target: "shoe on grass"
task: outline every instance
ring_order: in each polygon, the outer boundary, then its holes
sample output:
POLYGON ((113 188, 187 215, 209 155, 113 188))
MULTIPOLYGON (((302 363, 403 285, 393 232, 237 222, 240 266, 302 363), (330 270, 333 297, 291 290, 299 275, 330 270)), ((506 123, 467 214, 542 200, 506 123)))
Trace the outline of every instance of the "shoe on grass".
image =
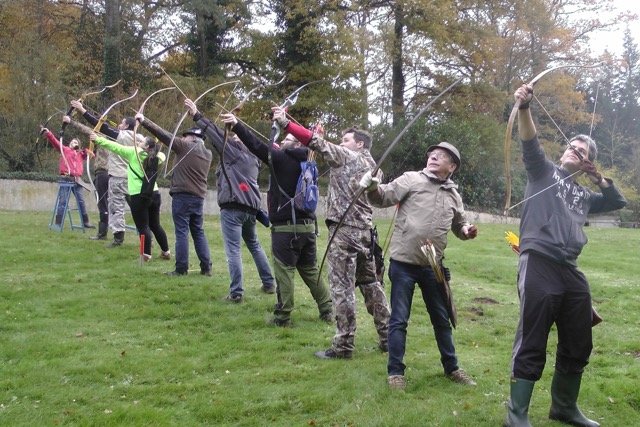
POLYGON ((269 325, 274 326, 280 327, 287 328, 292 326, 292 323, 290 319, 285 320, 272 317, 268 322, 269 325))
POLYGON ((322 359, 351 359, 352 357, 352 353, 350 352, 337 352, 333 349, 332 348, 322 351, 315 352, 315 356, 322 359))
POLYGON ((334 319, 334 316, 332 311, 328 311, 330 312, 326 312, 319 315, 319 319, 324 322, 329 323, 333 323, 334 319))
POLYGON ((387 382, 390 389, 395 390, 405 390, 406 386, 406 380, 404 376, 405 375, 389 375, 387 379, 387 382))
POLYGON ((476 386, 478 384, 462 369, 458 369, 446 375, 450 380, 459 384, 472 386, 476 386))
POLYGON ((260 288, 263 293, 268 294, 273 294, 276 292, 275 289, 275 285, 270 286, 272 287, 267 287, 263 285, 260 288))
POLYGON ((184 272, 179 271, 176 270, 172 271, 163 273, 167 276, 184 276, 188 274, 186 271, 184 272))
POLYGON ((238 304, 243 302, 243 296, 241 295, 235 295, 229 294, 223 299, 226 301, 232 303, 238 304))

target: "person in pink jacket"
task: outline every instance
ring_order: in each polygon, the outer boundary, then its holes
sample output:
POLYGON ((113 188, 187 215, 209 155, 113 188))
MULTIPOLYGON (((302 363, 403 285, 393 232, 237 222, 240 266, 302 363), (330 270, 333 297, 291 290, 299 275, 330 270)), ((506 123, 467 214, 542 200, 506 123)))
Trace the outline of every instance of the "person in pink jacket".
POLYGON ((72 191, 75 197, 82 220, 84 228, 96 228, 89 221, 85 203, 82 193, 83 186, 79 183, 83 174, 83 165, 88 155, 94 155, 88 149, 81 149, 79 141, 75 138, 71 140, 68 146, 62 145, 55 135, 46 128, 41 127, 41 131, 53 147, 61 153, 59 164, 60 183, 71 182, 74 184, 70 191, 67 187, 61 187, 61 199, 63 202, 58 205, 55 220, 56 226, 61 226, 64 220, 64 212, 66 208, 65 202, 68 198, 65 192, 72 191))

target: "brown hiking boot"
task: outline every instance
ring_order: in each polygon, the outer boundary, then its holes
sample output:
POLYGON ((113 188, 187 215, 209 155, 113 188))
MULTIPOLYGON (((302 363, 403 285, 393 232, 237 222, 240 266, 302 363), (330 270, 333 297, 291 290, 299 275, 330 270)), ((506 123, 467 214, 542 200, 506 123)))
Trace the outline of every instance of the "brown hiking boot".
POLYGON ((458 369, 446 375, 450 380, 459 384, 472 386, 476 386, 478 384, 462 369, 458 369))
POLYGON ((404 376, 405 375, 389 375, 387 379, 387 382, 390 389, 395 390, 405 390, 406 386, 406 380, 404 376))

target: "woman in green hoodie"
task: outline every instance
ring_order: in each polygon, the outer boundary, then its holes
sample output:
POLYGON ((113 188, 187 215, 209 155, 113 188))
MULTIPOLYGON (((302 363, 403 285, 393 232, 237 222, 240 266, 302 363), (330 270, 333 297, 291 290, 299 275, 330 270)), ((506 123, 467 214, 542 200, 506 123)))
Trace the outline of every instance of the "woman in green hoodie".
POLYGON ((144 261, 150 261, 151 255, 152 232, 158 242, 162 251, 160 257, 167 260, 171 258, 167 236, 160 223, 160 217, 161 197, 156 182, 160 164, 165 160, 164 154, 159 152, 160 147, 153 138, 147 138, 143 141, 136 141, 136 146, 124 146, 91 132, 90 140, 96 144, 118 155, 128 163, 128 200, 132 214, 138 233, 144 236, 144 261))

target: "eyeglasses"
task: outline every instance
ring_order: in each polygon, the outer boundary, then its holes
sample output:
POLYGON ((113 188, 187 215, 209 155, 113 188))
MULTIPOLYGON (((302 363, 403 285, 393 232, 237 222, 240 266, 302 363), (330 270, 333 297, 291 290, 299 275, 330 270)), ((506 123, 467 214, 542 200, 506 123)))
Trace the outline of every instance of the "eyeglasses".
POLYGON ((445 151, 441 150, 434 150, 429 153, 428 157, 433 157, 439 160, 445 160, 452 161, 452 159, 450 155, 445 151))
POLYGON ((584 148, 574 145, 570 144, 567 146, 567 150, 571 150, 575 153, 576 153, 580 161, 581 161, 585 158, 587 158, 588 154, 586 150, 584 148))

